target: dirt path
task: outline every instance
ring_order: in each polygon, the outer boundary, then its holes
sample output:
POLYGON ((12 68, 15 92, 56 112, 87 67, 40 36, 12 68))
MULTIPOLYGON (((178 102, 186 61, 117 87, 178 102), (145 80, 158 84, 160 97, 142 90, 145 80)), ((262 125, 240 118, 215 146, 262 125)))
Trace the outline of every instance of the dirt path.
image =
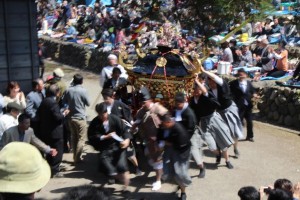
MULTIPOLYGON (((300 138, 297 132, 263 123, 255 121, 254 126, 255 142, 240 142, 239 146, 241 154, 239 159, 230 158, 234 166, 234 170, 228 170, 225 166, 225 162, 223 158, 218 168, 214 166, 215 159, 209 152, 207 148, 204 148, 205 156, 205 161, 207 169, 206 177, 203 179, 197 179, 198 172, 192 160, 190 174, 194 183, 187 189, 188 199, 193 200, 234 200, 238 200, 237 191, 243 186, 251 185, 257 187, 270 185, 278 178, 285 178, 289 179, 293 182, 300 181, 300 138)), ((118 199, 124 199, 119 193, 121 186, 117 184, 113 185, 107 185, 105 177, 98 173, 97 168, 97 152, 93 151, 88 145, 85 149, 86 154, 82 165, 75 168, 72 164, 72 154, 65 154, 63 165, 66 167, 65 178, 53 179, 36 195, 36 199, 58 199, 71 188, 84 184, 92 184, 98 186, 103 186, 110 189, 118 199)), ((176 186, 165 183, 160 191, 156 192, 151 192, 151 185, 154 180, 154 172, 146 173, 140 177, 136 177, 132 173, 131 188, 132 193, 130 199, 139 199, 143 198, 161 200, 176 199, 173 193, 176 186)), ((88 89, 93 104, 100 101, 99 94, 99 90, 98 75, 67 67, 63 67, 66 74, 65 78, 66 82, 70 81, 74 73, 81 73, 84 77, 84 87, 88 89)), ((96 115, 94 111, 94 105, 88 109, 88 120, 90 120, 96 115)), ((56 64, 48 64, 47 70, 51 71, 56 64)), ((233 149, 229 149, 230 155, 233 155, 233 149)), ((141 166, 145 166, 145 161, 141 166)))

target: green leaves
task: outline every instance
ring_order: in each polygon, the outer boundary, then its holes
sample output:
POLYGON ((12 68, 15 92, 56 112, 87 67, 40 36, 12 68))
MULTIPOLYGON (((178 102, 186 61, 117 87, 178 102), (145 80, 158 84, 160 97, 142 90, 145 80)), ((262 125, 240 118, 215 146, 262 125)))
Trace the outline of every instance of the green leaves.
MULTIPOLYGON (((190 9, 193 17, 197 17, 199 19, 202 31, 206 38, 210 37, 216 33, 214 30, 218 31, 222 29, 227 25, 232 24, 242 24, 244 21, 249 19, 254 20, 261 20, 265 15, 265 11, 270 11, 274 10, 273 6, 270 4, 270 0, 217 0, 195 0, 193 1, 189 1, 188 9, 190 9), (250 13, 253 8, 259 11, 258 13, 254 14, 250 13)), ((196 24, 191 24, 192 26, 196 24)))

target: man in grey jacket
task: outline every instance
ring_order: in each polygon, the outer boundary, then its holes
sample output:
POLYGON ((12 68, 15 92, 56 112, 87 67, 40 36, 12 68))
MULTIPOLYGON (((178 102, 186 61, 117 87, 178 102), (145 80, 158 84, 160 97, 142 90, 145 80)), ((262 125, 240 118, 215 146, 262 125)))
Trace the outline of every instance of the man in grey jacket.
POLYGON ((6 145, 11 142, 18 141, 29 143, 31 144, 46 154, 50 154, 52 156, 56 156, 57 152, 57 150, 47 145, 37 138, 34 133, 32 128, 30 128, 30 118, 29 116, 25 114, 21 114, 18 119, 19 124, 8 129, 4 132, 2 137, 0 141, 0 150, 6 145))
POLYGON ((87 138, 87 134, 86 111, 86 107, 90 105, 90 101, 86 89, 82 85, 83 81, 83 77, 79 74, 75 74, 73 77, 73 86, 72 86, 66 90, 63 100, 63 103, 68 106, 68 108, 70 111, 68 118, 69 126, 71 131, 71 135, 73 151, 73 155, 74 163, 78 163, 78 162, 82 161, 81 155, 83 150, 83 147, 87 138))
POLYGON ((241 49, 236 52, 239 57, 240 61, 241 61, 239 65, 240 67, 251 66, 253 63, 253 59, 251 51, 249 49, 248 45, 244 44, 241 49))
POLYGON ((38 137, 39 135, 39 125, 37 111, 42 101, 45 97, 44 82, 42 79, 38 78, 38 79, 33 80, 32 85, 33 90, 26 96, 26 104, 25 113, 29 116, 30 116, 31 123, 30 124, 31 128, 33 128, 34 132, 38 137))

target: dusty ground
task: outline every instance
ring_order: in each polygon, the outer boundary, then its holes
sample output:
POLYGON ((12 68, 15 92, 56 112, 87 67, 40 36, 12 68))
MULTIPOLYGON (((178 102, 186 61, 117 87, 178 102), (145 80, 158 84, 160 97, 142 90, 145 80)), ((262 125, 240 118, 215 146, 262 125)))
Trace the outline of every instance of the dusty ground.
MULTIPOLYGON (((207 148, 204 148, 205 156, 205 161, 207 169, 206 177, 203 179, 197 179, 198 172, 193 161, 191 161, 191 169, 189 171, 193 181, 192 185, 187 189, 188 199, 193 200, 212 200, 216 199, 221 200, 238 200, 237 191, 243 186, 251 185, 257 187, 270 185, 278 178, 285 178, 289 179, 293 182, 300 181, 300 140, 299 133, 291 130, 258 122, 254 122, 255 143, 242 141, 239 146, 241 154, 240 158, 236 159, 232 157, 231 161, 234 166, 234 170, 228 170, 223 159, 218 167, 214 166, 215 159, 209 152, 207 148)), ((58 199, 65 193, 72 188, 84 184, 92 184, 98 186, 103 186, 110 189, 114 196, 120 199, 125 199, 120 193, 121 186, 117 184, 113 185, 107 185, 105 177, 97 172, 97 152, 93 151, 89 146, 86 146, 85 151, 84 163, 77 167, 72 166, 72 154, 65 154, 63 164, 66 167, 65 178, 51 179, 49 183, 36 195, 36 199, 58 199)), ((143 198, 161 200, 177 199, 173 192, 176 186, 165 183, 160 191, 156 192, 151 192, 151 185, 154 180, 154 172, 149 172, 140 177, 136 177, 132 174, 130 199, 139 199, 143 198)), ((64 66, 66 83, 70 81, 74 73, 81 73, 84 77, 84 87, 88 89, 89 94, 91 98, 92 105, 88 110, 88 120, 90 120, 95 116, 94 107, 96 103, 101 101, 99 93, 98 75, 71 68, 64 66)), ((46 70, 50 71, 57 65, 50 62, 46 70)), ((143 169, 147 168, 145 162, 141 163, 143 169)), ((229 149, 230 154, 233 155, 233 150, 229 149)))

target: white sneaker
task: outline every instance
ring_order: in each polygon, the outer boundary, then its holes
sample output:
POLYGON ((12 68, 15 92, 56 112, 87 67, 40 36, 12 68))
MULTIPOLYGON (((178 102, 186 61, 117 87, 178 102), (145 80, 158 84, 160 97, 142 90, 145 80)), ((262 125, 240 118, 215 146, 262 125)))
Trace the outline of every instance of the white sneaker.
POLYGON ((158 191, 161 187, 161 181, 157 181, 153 183, 152 186, 152 191, 158 191))

